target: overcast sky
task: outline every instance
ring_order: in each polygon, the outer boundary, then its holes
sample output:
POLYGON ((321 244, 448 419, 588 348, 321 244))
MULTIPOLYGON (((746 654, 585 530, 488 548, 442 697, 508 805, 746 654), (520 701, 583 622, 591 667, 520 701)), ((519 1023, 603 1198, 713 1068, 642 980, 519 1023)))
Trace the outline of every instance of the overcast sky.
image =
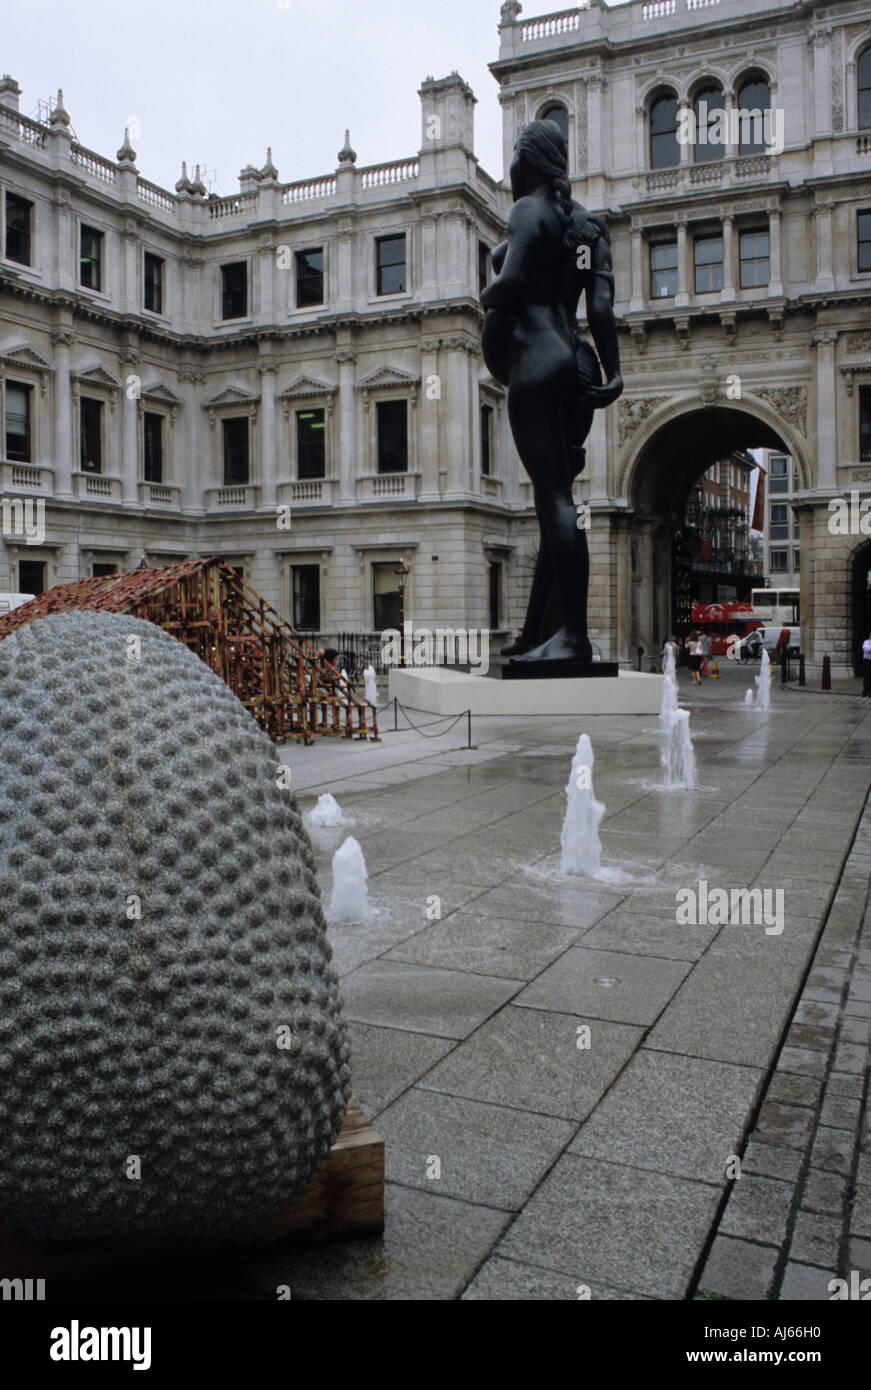
MULTIPOLYGON (((476 152, 489 173, 501 177, 501 123, 496 84, 486 65, 497 58, 500 0, 139 0, 26 0, 17 6, 6 0, 0 47, 0 69, 10 72, 22 87, 21 112, 35 115, 37 100, 51 98, 60 86, 79 142, 113 159, 129 117, 138 117, 140 131, 133 142, 141 175, 172 189, 184 158, 212 170, 216 192, 236 192, 239 171, 249 162, 260 168, 269 144, 283 182, 332 172, 348 126, 360 166, 406 157, 420 148, 419 84, 426 75, 441 77, 456 69, 476 94, 476 152)), ((544 0, 526 0, 524 19, 568 7, 544 0)))

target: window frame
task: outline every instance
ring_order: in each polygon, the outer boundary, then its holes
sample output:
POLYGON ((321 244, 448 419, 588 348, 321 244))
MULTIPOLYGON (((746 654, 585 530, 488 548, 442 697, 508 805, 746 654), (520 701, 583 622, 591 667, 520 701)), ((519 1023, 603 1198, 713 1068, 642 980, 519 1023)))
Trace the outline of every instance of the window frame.
POLYGON ((861 131, 871 129, 871 44, 867 44, 857 56, 856 61, 856 111, 857 129, 861 131), (864 122, 862 118, 863 94, 867 94, 865 103, 866 109, 866 118, 864 122), (863 76, 867 76, 867 85, 862 85, 863 76), (863 66, 866 72, 863 75, 863 66))
POLYGON ((297 481, 309 481, 322 480, 327 477, 327 423, 328 413, 325 407, 313 405, 297 407, 294 411, 295 421, 295 449, 296 477, 297 481), (303 472, 303 442, 301 436, 301 420, 306 416, 319 414, 322 418, 321 450, 322 454, 322 472, 303 472))
POLYGON ((739 287, 748 290, 768 288, 771 280, 771 248, 770 227, 754 227, 738 228, 738 253, 739 287), (745 240, 752 237, 765 237, 767 249, 764 256, 757 255, 745 257, 743 253, 745 240), (766 279, 751 283, 745 283, 744 272, 745 265, 757 266, 764 262, 766 269, 766 279))
POLYGON ((3 208, 3 259, 15 264, 33 268, 33 244, 34 202, 11 189, 4 187, 3 208), (9 237, 9 202, 10 198, 20 204, 26 209, 27 223, 27 229, 23 234, 26 239, 27 253, 26 260, 10 255, 8 247, 9 237))
POLYGON ((321 630, 321 568, 319 564, 310 562, 290 564, 290 597, 291 621, 294 629, 301 632, 316 632, 321 630), (316 622, 312 625, 306 624, 298 620, 297 602, 297 572, 310 571, 316 576, 316 622))
POLYGON ((159 411, 143 409, 142 416, 142 481, 155 485, 165 485, 165 469, 166 455, 164 435, 164 430, 166 417, 159 411), (152 462, 149 458, 149 420, 155 420, 159 422, 158 440, 159 444, 158 477, 149 477, 149 468, 152 462))
POLYGON ((3 458, 9 462, 33 464, 34 425, 33 414, 33 384, 8 377, 2 380, 2 436, 3 458), (25 455, 19 456, 9 451, 8 410, 8 391, 10 387, 24 392, 26 404, 25 415, 25 455))
POLYGON ((143 307, 146 312, 152 313, 165 318, 164 300, 165 296, 165 259, 153 252, 143 248, 143 307), (156 265, 158 269, 158 277, 156 282, 158 307, 148 303, 149 288, 154 288, 154 281, 149 285, 149 265, 156 265))
POLYGON ((648 126, 647 155, 649 170, 654 171, 677 168, 681 165, 681 146, 677 138, 679 119, 680 101, 678 96, 670 91, 662 90, 650 101, 648 112, 648 126), (668 103, 674 103, 674 125, 659 131, 654 131, 654 112, 668 103), (654 157, 654 140, 669 136, 673 139, 675 158, 664 162, 654 157))
POLYGON ((250 416, 247 412, 241 415, 228 413, 221 416, 221 450, 220 461, 222 481, 220 485, 223 488, 237 488, 246 487, 251 484, 251 421, 250 416), (228 478, 228 455, 227 451, 228 433, 228 425, 236 425, 243 422, 245 426, 246 454, 246 476, 244 480, 228 478))
POLYGON ((871 274, 871 208, 857 208, 856 239, 857 273, 862 274, 871 274), (862 236, 862 218, 867 219, 867 236, 862 236), (863 266, 863 249, 866 249, 865 263, 863 266))
POLYGON ((106 237, 105 232, 89 223, 79 221, 79 255, 78 286, 93 293, 104 294, 103 285, 105 278, 105 255, 106 237), (84 240, 86 235, 95 237, 98 254, 87 259, 87 263, 92 266, 96 266, 97 284, 88 284, 83 277, 83 269, 86 262, 84 251, 84 240))
POLYGON ((723 140, 712 144, 707 138, 712 122, 719 114, 725 115, 725 96, 722 88, 711 81, 710 85, 703 84, 695 93, 692 100, 692 108, 695 120, 696 139, 693 148, 693 164, 716 162, 726 156, 726 144, 723 140), (701 100, 715 94, 720 100, 720 105, 716 107, 708 107, 708 112, 706 128, 706 140, 704 144, 700 144, 698 136, 699 130, 699 117, 698 106, 701 100), (717 153, 706 153, 714 149, 717 153), (705 152, 700 155, 700 150, 705 152))
POLYGON ((654 301, 667 298, 674 298, 678 292, 679 283, 678 242, 676 238, 672 240, 662 240, 651 242, 649 246, 650 299, 654 301), (655 252, 666 248, 673 248, 674 254, 674 265, 661 268, 656 268, 653 264, 655 252), (656 276, 664 271, 671 277, 672 272, 674 277, 674 289, 666 294, 656 294, 656 276))
POLYGON ((220 279, 219 318, 221 323, 234 323, 246 320, 250 317, 250 284, 249 261, 243 258, 219 264, 220 279), (226 312, 228 296, 234 292, 227 289, 227 280, 226 271, 244 267, 244 309, 242 313, 229 315, 226 312))
POLYGON ((325 247, 321 245, 301 248, 294 251, 294 283, 295 307, 299 309, 323 307, 326 303, 326 260, 325 247), (321 266, 319 274, 320 282, 320 299, 303 302, 300 293, 301 287, 305 280, 300 271, 300 262, 302 257, 308 256, 319 253, 321 260, 321 266))
POLYGON ((724 239, 722 230, 718 233, 699 233, 693 237, 693 247, 694 293, 698 295, 717 294, 722 292, 724 273, 724 239), (712 259, 706 262, 700 262, 698 258, 699 249, 706 244, 719 245, 720 257, 719 261, 712 259), (719 284, 714 283, 709 289, 700 288, 700 272, 711 272, 713 280, 717 279, 715 272, 719 266, 719 284))
POLYGON ((409 293, 409 278, 408 237, 406 232, 387 233, 374 237, 375 293, 377 298, 382 298, 409 293), (402 240, 404 252, 402 261, 403 271, 403 279, 402 288, 393 290, 383 290, 382 285, 382 272, 392 269, 401 263, 397 261, 382 265, 380 259, 381 247, 390 242, 402 240))
POLYGON ((859 385, 858 390, 858 400, 859 420, 858 424, 859 444, 859 458, 861 462, 871 462, 871 385, 859 385), (865 427, 863 432, 863 416, 865 427))
POLYGON ((389 396, 375 402, 376 415, 375 448, 375 472, 380 476, 406 476, 410 472, 409 405, 408 398, 389 396), (384 440, 382 429, 382 420, 387 407, 402 407, 405 425, 404 438, 404 468, 382 468, 382 451, 384 440))
POLYGON ((78 400, 78 471, 102 477, 105 458, 104 422, 106 402, 98 397, 81 394, 78 400), (97 427, 95 436, 97 445, 97 464, 96 468, 87 466, 84 446, 85 442, 85 415, 89 413, 92 406, 96 408, 97 427))

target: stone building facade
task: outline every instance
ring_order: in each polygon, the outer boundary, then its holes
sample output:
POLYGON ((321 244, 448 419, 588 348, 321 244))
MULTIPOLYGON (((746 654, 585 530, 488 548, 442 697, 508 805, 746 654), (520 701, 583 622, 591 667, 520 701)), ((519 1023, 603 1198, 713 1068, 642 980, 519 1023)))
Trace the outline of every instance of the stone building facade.
POLYGON ((529 530, 530 486, 521 482, 505 416, 504 392, 489 376, 480 356, 480 284, 489 251, 503 235, 504 190, 480 167, 473 150, 474 95, 458 75, 421 84, 422 141, 417 155, 385 165, 359 168, 347 137, 334 173, 308 182, 283 184, 272 162, 242 170, 238 195, 218 199, 184 169, 174 191, 163 190, 140 176, 128 138, 111 161, 77 143, 62 98, 43 124, 19 113, 20 89, 8 75, 0 83, 0 389, 3 516, 0 587, 30 592, 92 573, 219 552, 284 614, 310 628, 367 630, 397 617, 397 564, 408 566, 406 613, 418 621, 501 629, 521 602, 531 558, 519 554, 514 522, 529 530), (16 501, 45 505, 42 543, 26 533, 16 501))
POLYGON ((864 582, 869 538, 831 535, 828 504, 834 496, 871 490, 871 20, 865 0, 636 0, 611 10, 597 0, 541 18, 524 18, 519 4, 509 0, 503 6, 499 58, 491 67, 500 84, 506 158, 526 121, 554 114, 567 128, 574 195, 609 218, 626 390, 617 406, 597 417, 583 491, 592 509, 593 604, 601 645, 624 660, 638 646, 655 653, 670 622, 672 541, 691 488, 713 461, 733 449, 765 446, 792 457, 797 487, 791 498, 801 529, 802 637, 810 671, 828 654, 840 675, 851 669, 854 586, 864 582))
MULTIPOLYGON (((484 173, 473 151, 472 91, 455 75, 422 83, 419 153, 388 165, 360 168, 347 140, 333 174, 285 185, 271 163, 242 171, 238 195, 215 199, 185 173, 171 193, 141 178, 128 141, 110 161, 77 144, 61 101, 45 124, 20 116, 17 83, 0 81, 0 377, 2 497, 46 501, 44 544, 32 545, 3 516, 0 586, 18 587, 19 565, 42 566, 46 586, 103 567, 221 552, 290 619, 325 630, 371 628, 396 618, 398 560, 409 568, 405 613, 419 623, 513 630, 521 620, 538 536, 530 490, 511 443, 503 394, 480 360, 480 289, 488 252, 504 235, 509 189, 484 173)), ((692 487, 714 462, 736 450, 767 447, 792 459, 795 486, 789 501, 801 528, 802 641, 811 673, 828 653, 835 674, 847 674, 871 562, 868 536, 832 533, 829 502, 840 495, 871 493, 871 20, 864 0, 636 0, 611 10, 597 0, 535 19, 505 0, 494 72, 503 113, 505 174, 516 136, 528 120, 548 115, 566 129, 574 196, 609 220, 626 393, 612 409, 597 413, 577 494, 591 508, 591 633, 608 659, 655 653, 673 624, 674 543, 692 487)))

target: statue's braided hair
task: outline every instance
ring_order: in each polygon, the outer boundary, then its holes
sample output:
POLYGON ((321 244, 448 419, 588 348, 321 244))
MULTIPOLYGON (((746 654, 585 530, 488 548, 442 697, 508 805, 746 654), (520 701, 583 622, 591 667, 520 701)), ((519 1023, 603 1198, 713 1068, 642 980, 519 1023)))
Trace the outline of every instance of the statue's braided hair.
POLYGON ((581 240, 581 232, 588 219, 587 215, 573 203, 568 173, 568 157, 565 139, 558 125, 551 120, 536 120, 526 126, 517 140, 516 148, 525 155, 533 166, 543 178, 550 181, 555 205, 563 221, 564 227, 563 244, 570 253, 575 253, 581 240))

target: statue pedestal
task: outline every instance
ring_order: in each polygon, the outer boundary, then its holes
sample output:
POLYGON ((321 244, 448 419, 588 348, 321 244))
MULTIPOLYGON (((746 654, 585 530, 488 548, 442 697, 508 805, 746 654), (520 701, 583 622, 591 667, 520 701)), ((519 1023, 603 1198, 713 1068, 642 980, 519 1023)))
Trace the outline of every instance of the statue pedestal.
POLYGON ((587 662, 579 662, 562 660, 527 662, 514 662, 509 660, 502 669, 502 680, 558 679, 599 678, 617 678, 619 673, 618 663, 597 661, 587 662))
MULTIPOLYGON (((389 695, 411 709, 442 715, 457 715, 469 711, 477 715, 534 716, 615 714, 657 715, 660 707, 663 676, 618 669, 611 676, 599 679, 582 679, 569 677, 533 678, 501 680, 457 671, 447 667, 393 667, 389 675, 389 695)), ((608 666, 612 663, 590 663, 595 667, 608 666)))

